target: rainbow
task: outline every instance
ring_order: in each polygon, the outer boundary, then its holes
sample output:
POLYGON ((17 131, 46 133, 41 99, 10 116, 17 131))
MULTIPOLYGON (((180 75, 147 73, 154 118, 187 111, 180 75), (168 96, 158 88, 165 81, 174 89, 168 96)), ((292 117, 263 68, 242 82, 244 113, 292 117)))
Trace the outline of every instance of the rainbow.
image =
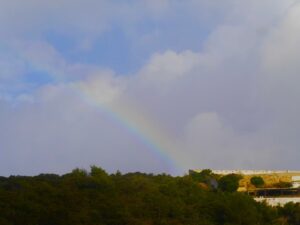
MULTIPOLYGON (((171 167, 169 173, 176 174, 182 173, 184 167, 182 163, 190 161, 184 153, 180 151, 177 144, 172 142, 177 139, 170 137, 169 133, 164 130, 161 125, 144 111, 142 107, 140 107, 126 99, 126 102, 119 101, 118 104, 113 104, 104 102, 95 91, 98 87, 89 88, 82 85, 78 85, 78 81, 76 81, 71 85, 73 89, 80 97, 84 101, 98 110, 114 123, 122 127, 131 135, 149 149, 150 149, 171 167)), ((53 69, 37 63, 33 63, 31 66, 38 70, 47 71, 47 73, 51 75, 57 83, 65 83, 65 71, 53 69)))
POLYGON ((97 109, 109 119, 114 123, 126 129, 132 136, 157 155, 170 167, 168 172, 174 174, 178 174, 183 172, 183 168, 178 161, 183 157, 178 150, 176 144, 171 141, 175 139, 170 137, 158 123, 158 122, 152 119, 141 107, 136 107, 138 106, 127 99, 124 101, 119 101, 116 103, 105 103, 101 98, 100 93, 97 93, 91 88, 84 87, 80 85, 75 85, 74 87, 77 92, 85 102, 97 109), (172 156, 178 156, 182 156, 176 158, 172 156))

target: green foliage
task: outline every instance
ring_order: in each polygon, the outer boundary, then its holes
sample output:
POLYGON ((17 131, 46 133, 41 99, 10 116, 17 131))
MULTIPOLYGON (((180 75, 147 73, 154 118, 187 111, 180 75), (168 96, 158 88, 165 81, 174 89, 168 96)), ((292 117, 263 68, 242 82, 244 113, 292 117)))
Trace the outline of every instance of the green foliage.
POLYGON ((279 182, 274 184, 274 187, 281 188, 288 188, 292 187, 292 183, 290 182, 285 182, 281 181, 279 182))
POLYGON ((107 177, 108 175, 105 170, 101 168, 94 165, 92 166, 91 167, 90 175, 94 177, 107 177))
POLYGON ((209 187, 213 189, 217 188, 218 185, 217 182, 218 175, 212 173, 212 170, 209 169, 205 169, 200 172, 196 172, 192 170, 189 171, 189 175, 194 181, 206 184, 209 187))
POLYGON ((239 180, 243 178, 239 175, 235 174, 229 174, 220 178, 218 182, 218 186, 221 191, 228 192, 234 192, 238 189, 239 185, 239 180))
POLYGON ((258 176, 253 176, 250 180, 251 184, 252 184, 256 187, 263 187, 265 183, 262 177, 258 176))
POLYGON ((287 224, 300 224, 300 205, 299 203, 295 203, 289 202, 291 203, 287 203, 284 207, 280 208, 279 209, 279 215, 286 219, 287 224))
MULTIPOLYGON (((199 189, 199 181, 192 176, 172 177, 166 174, 157 175, 140 173, 130 173, 122 175, 120 172, 109 175, 100 167, 92 166, 90 172, 76 168, 71 173, 61 176, 53 174, 43 174, 33 177, 12 176, 8 177, 0 177, 0 225, 22 225, 26 224, 53 225, 114 225, 118 224, 131 225, 192 225, 196 224, 203 225, 220 225, 224 224, 237 225, 251 225, 258 224, 262 225, 279 224, 299 225, 300 209, 299 204, 290 204, 282 208, 275 208, 269 207, 263 203, 257 203, 249 196, 235 192, 224 192, 199 189)), ((230 175, 220 179, 220 183, 227 183, 227 189, 233 181, 239 179, 230 175)), ((202 176, 211 176, 208 170, 202 176)))

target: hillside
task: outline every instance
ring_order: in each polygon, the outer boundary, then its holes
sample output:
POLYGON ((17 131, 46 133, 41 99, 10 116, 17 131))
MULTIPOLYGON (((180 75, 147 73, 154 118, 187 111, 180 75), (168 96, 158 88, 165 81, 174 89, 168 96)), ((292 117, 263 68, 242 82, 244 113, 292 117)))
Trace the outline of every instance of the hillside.
POLYGON ((53 174, 42 174, 33 177, 13 176, 0 178, 0 225, 22 225, 26 224, 39 225, 97 225, 102 224, 113 225, 122 224, 134 225, 169 224, 178 225, 183 224, 212 225, 231 224, 256 225, 285 224, 300 225, 300 204, 289 204, 283 207, 270 207, 262 203, 255 202, 251 197, 241 193, 222 191, 205 182, 200 182, 191 175, 180 177, 173 177, 165 174, 155 175, 151 174, 135 173, 122 174, 118 172, 110 175, 100 168, 93 166, 89 172, 77 168, 70 173, 61 176, 53 174))

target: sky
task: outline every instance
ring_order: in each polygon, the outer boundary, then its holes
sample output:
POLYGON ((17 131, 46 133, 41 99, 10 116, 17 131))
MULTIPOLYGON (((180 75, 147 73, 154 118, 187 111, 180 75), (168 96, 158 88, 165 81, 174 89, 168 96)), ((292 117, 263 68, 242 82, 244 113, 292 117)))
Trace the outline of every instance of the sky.
POLYGON ((7 176, 12 174, 31 175, 42 173, 66 173, 75 168, 87 168, 91 165, 100 166, 109 172, 134 172, 183 174, 190 169, 202 168, 221 169, 266 169, 299 170, 300 146, 300 84, 300 1, 292 0, 184 0, 86 0, 55 0, 51 1, 29 0, 0 0, 0 175, 7 176))

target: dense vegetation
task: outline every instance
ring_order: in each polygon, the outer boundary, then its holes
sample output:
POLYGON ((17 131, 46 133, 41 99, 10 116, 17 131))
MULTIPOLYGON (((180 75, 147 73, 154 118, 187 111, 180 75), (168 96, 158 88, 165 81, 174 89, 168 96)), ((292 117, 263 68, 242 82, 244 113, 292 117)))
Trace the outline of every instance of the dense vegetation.
POLYGON ((250 179, 251 184, 252 184, 256 187, 258 188, 263 187, 265 183, 262 177, 258 176, 255 176, 250 179))
POLYGON ((90 172, 78 169, 74 169, 71 173, 61 176, 53 174, 43 174, 33 177, 14 176, 6 177, 0 177, 0 225, 112 225, 143 225, 159 224, 178 225, 182 224, 193 225, 259 225, 280 225, 285 224, 300 225, 300 206, 296 204, 288 204, 284 207, 273 208, 261 203, 255 202, 250 196, 232 191, 232 183, 236 178, 230 179, 226 178, 226 184, 230 184, 230 190, 224 189, 224 191, 216 185, 221 178, 211 174, 209 170, 200 175, 192 174, 181 177, 172 177, 165 174, 157 175, 138 173, 120 174, 119 172, 109 175, 100 168, 93 166, 90 172))

